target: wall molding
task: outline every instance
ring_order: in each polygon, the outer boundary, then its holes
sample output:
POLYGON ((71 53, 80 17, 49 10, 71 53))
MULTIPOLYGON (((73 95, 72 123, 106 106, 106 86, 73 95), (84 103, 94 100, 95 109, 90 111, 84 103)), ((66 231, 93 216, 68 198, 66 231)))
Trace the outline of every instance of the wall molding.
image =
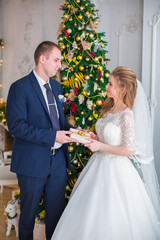
POLYGON ((117 32, 115 33, 118 39, 117 56, 117 65, 121 64, 120 63, 120 38, 124 31, 131 32, 129 33, 134 33, 140 28, 142 28, 143 21, 142 18, 143 20, 142 14, 134 13, 136 14, 129 15, 127 18, 127 23, 122 23, 117 32))
POLYGON ((157 104, 157 101, 155 95, 155 91, 156 73, 156 54, 157 38, 156 40, 157 34, 157 27, 160 21, 160 9, 158 9, 154 15, 153 15, 151 20, 149 21, 148 22, 148 26, 151 27, 151 61, 150 78, 150 93, 149 102, 151 115, 152 123, 152 129, 154 129, 154 114, 155 108, 157 104))

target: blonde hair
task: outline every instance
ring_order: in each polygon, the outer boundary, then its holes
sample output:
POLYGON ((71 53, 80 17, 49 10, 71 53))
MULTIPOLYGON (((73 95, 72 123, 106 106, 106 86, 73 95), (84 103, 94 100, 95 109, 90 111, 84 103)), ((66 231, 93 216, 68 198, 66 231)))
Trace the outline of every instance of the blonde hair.
MULTIPOLYGON (((133 70, 130 69, 126 67, 118 66, 112 71, 111 76, 112 76, 116 79, 118 86, 127 88, 124 94, 123 99, 124 104, 126 104, 128 108, 132 109, 134 103, 134 99, 136 95, 137 86, 136 75, 133 70)), ((105 113, 109 111, 114 105, 114 99, 112 98, 107 98, 102 109, 100 113, 100 117, 103 117, 105 113)))

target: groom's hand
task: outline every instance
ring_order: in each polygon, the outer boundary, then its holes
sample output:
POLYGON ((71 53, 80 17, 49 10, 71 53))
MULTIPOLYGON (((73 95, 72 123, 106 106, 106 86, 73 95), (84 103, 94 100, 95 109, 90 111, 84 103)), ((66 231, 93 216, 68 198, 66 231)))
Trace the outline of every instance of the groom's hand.
POLYGON ((70 137, 72 134, 72 132, 68 131, 57 131, 56 136, 56 137, 55 141, 62 144, 72 142, 79 142, 77 140, 70 137))

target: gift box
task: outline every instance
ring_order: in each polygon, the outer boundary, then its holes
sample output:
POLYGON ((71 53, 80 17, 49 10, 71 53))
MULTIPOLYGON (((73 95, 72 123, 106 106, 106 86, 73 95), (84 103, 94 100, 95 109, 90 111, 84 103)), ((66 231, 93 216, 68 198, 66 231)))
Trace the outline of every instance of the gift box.
POLYGON ((89 134, 81 130, 75 129, 74 128, 70 128, 69 131, 73 132, 72 133, 70 136, 70 137, 75 139, 79 141, 79 142, 84 144, 89 142, 90 136, 89 134))

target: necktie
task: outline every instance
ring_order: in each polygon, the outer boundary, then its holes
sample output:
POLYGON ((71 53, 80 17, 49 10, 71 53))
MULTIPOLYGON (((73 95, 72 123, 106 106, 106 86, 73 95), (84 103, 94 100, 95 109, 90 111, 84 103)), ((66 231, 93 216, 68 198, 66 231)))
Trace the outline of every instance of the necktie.
POLYGON ((44 84, 44 86, 46 89, 47 98, 49 107, 51 122, 52 120, 53 129, 56 130, 60 130, 60 126, 58 117, 56 108, 54 99, 52 90, 50 89, 52 88, 50 88, 48 83, 44 84))

